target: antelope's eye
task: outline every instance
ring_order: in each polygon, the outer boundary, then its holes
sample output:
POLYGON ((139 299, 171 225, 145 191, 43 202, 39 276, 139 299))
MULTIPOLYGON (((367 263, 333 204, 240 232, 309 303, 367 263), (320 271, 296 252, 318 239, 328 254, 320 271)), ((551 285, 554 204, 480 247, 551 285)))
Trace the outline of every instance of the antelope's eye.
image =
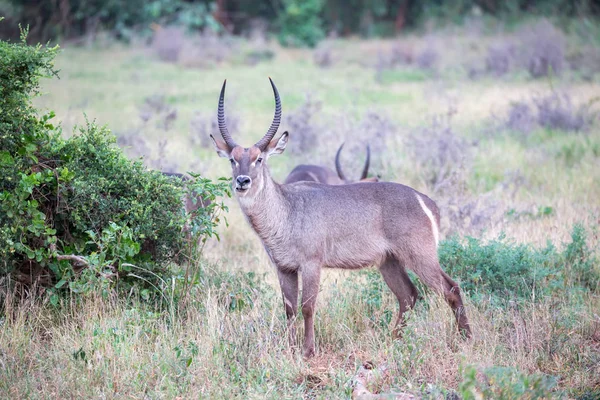
POLYGON ((263 157, 259 158, 256 160, 256 163, 257 165, 261 163, 263 159, 261 158, 263 157))
POLYGON ((235 163, 235 162, 234 158, 230 158, 230 161, 233 166, 235 163))

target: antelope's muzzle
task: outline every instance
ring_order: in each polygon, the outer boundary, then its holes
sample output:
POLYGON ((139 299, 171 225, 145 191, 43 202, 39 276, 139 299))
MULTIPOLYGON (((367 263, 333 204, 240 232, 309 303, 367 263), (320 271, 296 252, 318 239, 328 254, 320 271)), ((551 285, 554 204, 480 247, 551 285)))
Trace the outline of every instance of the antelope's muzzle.
POLYGON ((235 187, 236 191, 241 192, 248 190, 251 186, 252 181, 250 177, 245 175, 238 175, 236 179, 236 183, 235 187))

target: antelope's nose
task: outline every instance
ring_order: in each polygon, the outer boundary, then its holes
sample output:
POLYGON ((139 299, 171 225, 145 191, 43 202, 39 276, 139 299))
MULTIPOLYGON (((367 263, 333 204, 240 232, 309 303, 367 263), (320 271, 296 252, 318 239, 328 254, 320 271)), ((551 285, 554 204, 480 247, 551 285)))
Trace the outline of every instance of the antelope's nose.
POLYGON ((251 178, 249 176, 243 175, 241 175, 236 178, 236 187, 239 189, 247 189, 251 182, 251 178))

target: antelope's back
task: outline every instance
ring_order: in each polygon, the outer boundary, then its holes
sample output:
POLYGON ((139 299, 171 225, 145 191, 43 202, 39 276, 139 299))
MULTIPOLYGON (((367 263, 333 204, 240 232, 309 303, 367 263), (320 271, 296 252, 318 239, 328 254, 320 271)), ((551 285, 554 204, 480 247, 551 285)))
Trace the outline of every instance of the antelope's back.
POLYGON ((299 241, 308 236, 312 242, 324 241, 331 237, 353 240, 364 243, 378 242, 377 247, 381 247, 381 242, 394 243, 404 237, 431 237, 431 221, 420 203, 422 202, 429 208, 434 216, 439 220, 439 210, 433 201, 427 196, 407 186, 389 182, 373 182, 342 185, 326 185, 309 182, 294 185, 285 186, 292 209, 290 218, 294 221, 299 241))
POLYGON ((329 168, 316 165, 302 165, 299 165, 294 168, 287 177, 284 183, 287 184, 299 182, 315 182, 332 185, 344 184, 334 171, 329 168))

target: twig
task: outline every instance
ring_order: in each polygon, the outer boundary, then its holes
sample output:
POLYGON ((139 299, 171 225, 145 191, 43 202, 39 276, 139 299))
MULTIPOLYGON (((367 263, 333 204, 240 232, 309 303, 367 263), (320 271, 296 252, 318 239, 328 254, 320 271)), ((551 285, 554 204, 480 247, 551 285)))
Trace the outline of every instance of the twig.
POLYGON ((65 260, 73 262, 75 266, 83 268, 85 268, 89 267, 89 263, 88 262, 83 256, 71 255, 60 255, 58 254, 55 256, 58 261, 62 261, 65 260))

